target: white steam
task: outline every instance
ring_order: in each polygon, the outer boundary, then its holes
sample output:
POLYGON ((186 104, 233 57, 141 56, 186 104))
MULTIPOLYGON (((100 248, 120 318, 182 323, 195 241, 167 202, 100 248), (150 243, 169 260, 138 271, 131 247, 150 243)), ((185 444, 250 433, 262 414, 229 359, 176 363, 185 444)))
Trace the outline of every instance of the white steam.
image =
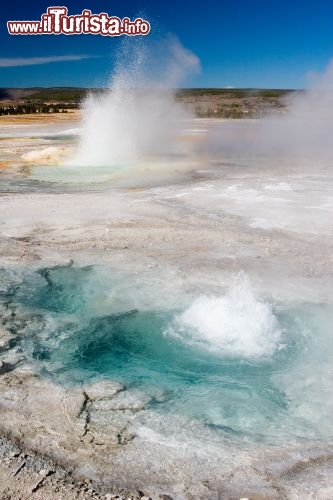
POLYGON ((333 59, 323 75, 317 75, 312 80, 310 90, 290 94, 287 100, 287 111, 280 116, 273 115, 257 122, 253 121, 250 127, 248 121, 242 124, 238 122, 232 127, 225 127, 223 123, 209 135, 204 146, 204 152, 209 154, 222 155, 226 154, 248 156, 265 155, 269 156, 294 157, 324 159, 333 158, 333 59))
POLYGON ((190 118, 191 114, 174 97, 174 89, 180 84, 187 73, 198 70, 199 62, 196 56, 186 49, 177 41, 172 39, 150 50, 146 50, 146 46, 137 42, 127 41, 120 52, 115 73, 110 82, 110 88, 106 95, 99 98, 91 97, 84 104, 83 126, 77 153, 72 163, 84 166, 113 166, 130 164, 140 161, 143 156, 179 154, 186 152, 188 145, 181 137, 185 119, 190 118))
POLYGON ((248 358, 266 356, 273 354, 275 350, 279 348, 281 335, 271 305, 257 298, 246 276, 242 274, 236 278, 234 285, 222 297, 210 296, 199 296, 177 319, 175 329, 169 333, 179 336, 189 343, 216 353, 228 356, 248 358))

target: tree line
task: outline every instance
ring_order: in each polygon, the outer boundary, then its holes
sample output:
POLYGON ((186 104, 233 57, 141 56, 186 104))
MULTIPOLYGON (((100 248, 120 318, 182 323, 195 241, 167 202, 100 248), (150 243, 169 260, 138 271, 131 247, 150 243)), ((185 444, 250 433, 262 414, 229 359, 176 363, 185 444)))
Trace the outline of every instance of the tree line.
POLYGON ((10 105, 0 106, 0 115, 20 115, 24 114, 51 113, 67 113, 71 109, 79 109, 79 103, 63 103, 51 104, 43 103, 27 102, 29 103, 12 104, 10 105))

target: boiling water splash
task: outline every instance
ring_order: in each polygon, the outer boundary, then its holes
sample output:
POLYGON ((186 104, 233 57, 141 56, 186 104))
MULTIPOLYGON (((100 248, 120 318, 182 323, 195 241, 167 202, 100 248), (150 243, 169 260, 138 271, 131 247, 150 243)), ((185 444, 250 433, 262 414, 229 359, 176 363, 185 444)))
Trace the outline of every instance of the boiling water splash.
POLYGON ((9 351, 0 354, 8 362, 8 356, 23 356, 42 374, 54 377, 60 384, 85 383, 93 377, 118 380, 130 387, 142 390, 154 398, 162 415, 176 414, 196 419, 232 435, 239 433, 261 439, 288 440, 297 436, 326 439, 332 434, 331 362, 333 349, 330 328, 333 316, 332 307, 312 304, 280 305, 273 311, 272 307, 258 298, 245 277, 240 276, 227 292, 217 297, 197 298, 191 306, 186 308, 180 294, 155 284, 143 276, 130 276, 103 268, 68 266, 41 269, 23 276, 0 271, 0 317, 15 337, 9 351), (171 295, 178 306, 165 303, 165 297, 171 295), (170 334, 171 324, 176 334, 170 334), (196 302, 199 313, 193 308, 196 302))
POLYGON ((254 357, 269 356, 280 347, 281 334, 271 305, 257 298, 248 278, 244 274, 240 274, 236 279, 233 286, 229 289, 225 295, 217 297, 213 296, 200 296, 178 317, 176 329, 172 331, 194 345, 228 356, 249 358, 254 357))
POLYGON ((175 40, 170 40, 166 43, 160 44, 156 51, 149 51, 145 45, 127 41, 120 52, 115 73, 110 82, 110 88, 104 96, 99 98, 90 97, 84 104, 83 110, 84 114, 82 132, 77 153, 72 163, 82 166, 109 166, 126 165, 140 161, 143 156, 181 154, 187 151, 189 143, 181 138, 184 123, 191 115, 174 97, 173 89, 177 87, 187 73, 195 70, 199 67, 198 59, 175 40))

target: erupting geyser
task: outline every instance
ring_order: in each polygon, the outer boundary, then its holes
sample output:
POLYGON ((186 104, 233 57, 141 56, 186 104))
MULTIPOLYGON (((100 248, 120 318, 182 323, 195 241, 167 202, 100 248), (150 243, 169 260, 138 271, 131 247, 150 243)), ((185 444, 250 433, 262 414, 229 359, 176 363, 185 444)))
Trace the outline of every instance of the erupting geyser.
POLYGON ((175 100, 174 91, 187 73, 197 70, 199 63, 197 57, 179 44, 175 39, 161 43, 148 53, 144 44, 132 44, 130 39, 122 46, 114 74, 110 81, 110 87, 102 97, 89 97, 84 104, 83 125, 77 153, 72 163, 83 166, 111 166, 126 165, 138 162, 144 156, 181 154, 187 151, 188 143, 180 139, 185 120, 192 117, 182 104, 175 100))

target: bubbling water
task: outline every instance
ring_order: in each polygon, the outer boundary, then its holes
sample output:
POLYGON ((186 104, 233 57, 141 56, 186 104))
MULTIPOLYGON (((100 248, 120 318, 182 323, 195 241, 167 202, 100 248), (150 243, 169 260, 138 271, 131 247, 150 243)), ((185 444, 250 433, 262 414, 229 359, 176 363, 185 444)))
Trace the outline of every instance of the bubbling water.
POLYGON ((332 433, 330 392, 332 345, 330 327, 333 316, 332 307, 318 304, 280 304, 275 307, 258 295, 245 276, 239 275, 231 287, 212 297, 188 296, 172 285, 173 293, 168 288, 169 280, 156 286, 156 277, 129 275, 103 267, 79 267, 69 264, 21 274, 0 271, 2 290, 0 300, 6 302, 7 318, 6 327, 17 336, 4 361, 24 353, 27 363, 40 373, 66 385, 87 383, 91 378, 118 380, 130 388, 143 391, 153 399, 152 406, 163 416, 177 415, 193 418, 226 433, 242 433, 250 438, 285 440, 295 436, 324 439, 332 433))
POLYGON ((241 273, 236 279, 234 284, 224 296, 202 296, 196 299, 177 319, 177 334, 186 339, 190 343, 211 351, 234 357, 256 358, 273 354, 275 350, 281 347, 280 343, 281 333, 278 327, 271 305, 257 298, 250 284, 249 279, 241 273), (187 331, 191 331, 191 336, 187 337, 187 331))
POLYGON ((197 57, 185 48, 177 41, 173 39, 158 45, 156 52, 147 49, 143 42, 132 44, 130 40, 125 43, 120 51, 115 73, 110 81, 110 87, 102 97, 90 97, 84 102, 82 130, 77 151, 72 163, 82 166, 118 166, 136 163, 146 156, 183 154, 188 151, 189 143, 181 138, 184 122, 192 117, 190 112, 180 103, 175 100, 173 89, 178 86, 188 72, 197 71, 199 64, 197 57))

